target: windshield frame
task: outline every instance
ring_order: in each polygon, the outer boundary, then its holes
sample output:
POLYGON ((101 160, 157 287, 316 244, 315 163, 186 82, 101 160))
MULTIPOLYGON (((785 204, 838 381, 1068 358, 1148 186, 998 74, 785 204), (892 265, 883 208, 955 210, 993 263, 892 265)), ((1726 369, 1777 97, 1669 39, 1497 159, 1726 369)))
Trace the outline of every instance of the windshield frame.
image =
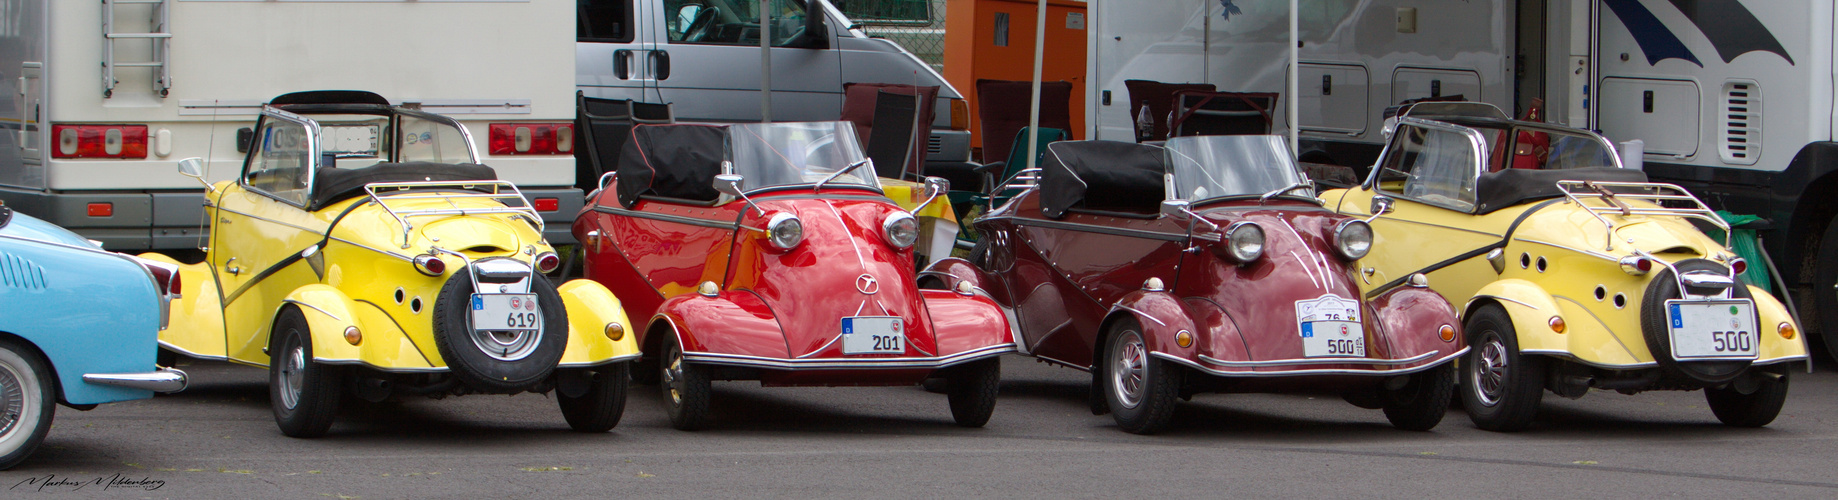
POLYGON ((1296 160, 1290 157, 1286 138, 1278 135, 1252 135, 1214 136, 1190 136, 1170 138, 1164 145, 1164 175, 1165 199, 1187 201, 1194 207, 1217 203, 1261 199, 1268 191, 1207 196, 1199 199, 1190 199, 1180 195, 1181 189, 1176 183, 1176 170, 1181 161, 1189 161, 1197 165, 1204 164, 1200 160, 1179 152, 1176 148, 1168 147, 1169 142, 1248 142, 1254 137, 1274 144, 1281 153, 1273 156, 1286 161, 1296 180, 1288 186, 1297 186, 1271 197, 1270 199, 1286 199, 1324 205, 1315 192, 1315 184, 1296 160), (1301 189, 1300 184, 1310 188, 1310 194, 1306 196, 1289 194, 1301 189))
MULTIPOLYGON (((750 195, 767 194, 784 191, 815 191, 819 183, 837 171, 831 170, 823 173, 823 177, 802 182, 769 185, 755 187, 760 176, 747 174, 764 171, 756 167, 743 166, 735 156, 738 144, 737 139, 746 134, 752 138, 746 140, 767 146, 770 150, 783 156, 778 147, 756 132, 758 128, 785 128, 823 124, 831 126, 830 141, 813 141, 813 145, 836 144, 835 137, 846 131, 850 138, 856 137, 853 125, 845 121, 812 121, 798 122, 737 123, 729 125, 727 156, 723 166, 723 173, 742 175, 742 193, 750 195)), ((884 189, 871 161, 866 155, 866 148, 858 139, 854 139, 852 152, 860 156, 850 162, 869 160, 850 173, 822 183, 824 189, 840 188, 871 191, 884 196, 884 189), (866 183, 846 181, 850 176, 864 179, 866 183)), ((787 170, 793 169, 788 159, 784 164, 787 170)))

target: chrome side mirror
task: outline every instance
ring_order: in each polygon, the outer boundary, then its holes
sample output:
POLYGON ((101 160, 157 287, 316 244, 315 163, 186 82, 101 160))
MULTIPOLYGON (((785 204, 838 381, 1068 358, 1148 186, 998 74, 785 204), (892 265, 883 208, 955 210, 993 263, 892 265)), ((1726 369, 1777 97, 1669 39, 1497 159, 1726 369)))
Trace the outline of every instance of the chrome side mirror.
POLYGON ((743 180, 743 176, 739 174, 724 173, 716 175, 712 186, 719 192, 724 195, 740 198, 754 208, 760 217, 764 217, 766 214, 763 209, 754 204, 741 190, 740 184, 743 180))
POLYGON ((202 159, 197 157, 191 157, 180 160, 177 165, 178 172, 185 176, 191 177, 197 180, 206 187, 207 192, 214 192, 214 188, 209 181, 205 180, 203 174, 203 166, 202 159))
POLYGON ((1393 207, 1395 202, 1393 198, 1381 195, 1375 195, 1371 200, 1369 209, 1369 213, 1374 216, 1382 215, 1394 211, 1393 207))
POLYGON ((1163 200, 1160 206, 1160 214, 1180 220, 1184 220, 1188 218, 1190 213, 1190 202, 1186 200, 1173 199, 1163 200))
POLYGON ((922 194, 926 197, 925 201, 912 210, 916 213, 923 210, 933 202, 935 201, 937 197, 945 193, 949 190, 949 181, 940 177, 929 176, 925 178, 922 194))

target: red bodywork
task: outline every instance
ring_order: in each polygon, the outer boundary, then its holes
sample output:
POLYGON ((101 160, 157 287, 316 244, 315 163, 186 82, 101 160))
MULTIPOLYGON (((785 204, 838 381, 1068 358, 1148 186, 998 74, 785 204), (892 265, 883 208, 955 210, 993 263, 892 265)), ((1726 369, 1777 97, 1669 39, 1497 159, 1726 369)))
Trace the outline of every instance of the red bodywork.
POLYGON ((1073 210, 1056 220, 1042 215, 1037 190, 1029 190, 976 222, 976 230, 986 241, 975 265, 957 258, 939 262, 925 274, 951 280, 969 279, 1015 311, 1025 354, 1089 370, 1108 324, 1129 317, 1140 323, 1151 354, 1214 377, 1218 390, 1254 390, 1322 383, 1322 389, 1343 389, 1382 382, 1389 375, 1412 373, 1450 362, 1467 349, 1459 332, 1446 342, 1439 331, 1444 325, 1459 328, 1455 311, 1445 299, 1427 288, 1402 287, 1365 299, 1358 285, 1355 265, 1338 254, 1333 239, 1336 225, 1350 219, 1296 198, 1215 202, 1193 208, 1199 215, 1224 228, 1241 221, 1256 223, 1266 234, 1262 256, 1242 266, 1226 257, 1216 231, 1204 223, 1171 216, 1073 210), (1366 353, 1359 361, 1305 356, 1296 311, 1298 302, 1325 295, 1361 301, 1366 353), (1183 330, 1194 335, 1189 347, 1179 347, 1175 337, 1183 330), (1320 380, 1271 380, 1266 377, 1315 377, 1320 380), (1147 286, 1152 277, 1163 282, 1160 291, 1147 286), (1189 226, 1200 238, 1189 238, 1189 226))
POLYGON ((748 193, 764 215, 741 200, 718 205, 698 204, 646 196, 628 210, 618 202, 616 181, 599 192, 574 223, 573 232, 586 249, 585 275, 618 294, 632 318, 650 318, 638 339, 648 357, 659 352, 659 335, 677 335, 687 362, 735 368, 717 372, 720 379, 757 379, 768 385, 906 385, 918 383, 944 367, 1016 351, 1009 325, 998 305, 989 297, 944 290, 918 290, 913 250, 892 248, 883 235, 882 221, 899 207, 877 192, 854 186, 831 186, 816 194, 807 186, 748 193), (850 316, 895 316, 902 319, 906 341, 903 355, 843 355, 840 339, 842 318, 850 316), (804 241, 787 251, 770 245, 763 230, 772 216, 780 212, 797 216, 803 227, 804 241), (711 297, 697 292, 703 282, 713 282, 719 290, 711 297))

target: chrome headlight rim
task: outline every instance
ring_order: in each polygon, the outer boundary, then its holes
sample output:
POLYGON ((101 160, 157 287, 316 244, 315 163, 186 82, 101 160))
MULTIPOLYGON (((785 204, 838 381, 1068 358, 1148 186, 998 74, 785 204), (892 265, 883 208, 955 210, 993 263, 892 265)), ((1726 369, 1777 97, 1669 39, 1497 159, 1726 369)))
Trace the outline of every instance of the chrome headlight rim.
POLYGON ((896 211, 889 214, 883 222, 883 236, 886 242, 891 246, 898 249, 905 249, 913 247, 918 242, 919 232, 919 225, 917 220, 912 214, 902 211, 896 211), (903 225, 910 226, 910 229, 902 229, 903 225))
POLYGON ((1349 260, 1356 261, 1368 255, 1373 245, 1374 234, 1368 223, 1355 219, 1340 222, 1336 227, 1334 233, 1334 244, 1337 252, 1343 257, 1349 260), (1359 232, 1363 232, 1363 243, 1359 241, 1359 232))
POLYGON ((1225 246, 1228 254, 1238 263, 1249 263, 1261 257, 1265 244, 1265 234, 1259 225, 1251 222, 1238 222, 1229 226, 1224 232, 1222 242, 1225 246))
POLYGON ((779 249, 788 250, 796 247, 803 241, 803 231, 801 222, 796 216, 789 213, 780 212, 772 215, 769 219, 766 229, 766 238, 770 244, 779 249))

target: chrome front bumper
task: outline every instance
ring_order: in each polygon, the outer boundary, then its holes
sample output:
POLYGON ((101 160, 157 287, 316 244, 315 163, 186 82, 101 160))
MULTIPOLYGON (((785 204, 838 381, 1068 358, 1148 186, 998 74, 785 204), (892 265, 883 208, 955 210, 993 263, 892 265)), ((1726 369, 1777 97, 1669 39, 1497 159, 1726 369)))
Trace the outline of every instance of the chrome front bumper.
POLYGON ((156 372, 130 373, 90 374, 83 375, 83 380, 88 383, 148 390, 164 393, 179 392, 188 386, 188 376, 181 370, 163 367, 159 367, 156 372))

